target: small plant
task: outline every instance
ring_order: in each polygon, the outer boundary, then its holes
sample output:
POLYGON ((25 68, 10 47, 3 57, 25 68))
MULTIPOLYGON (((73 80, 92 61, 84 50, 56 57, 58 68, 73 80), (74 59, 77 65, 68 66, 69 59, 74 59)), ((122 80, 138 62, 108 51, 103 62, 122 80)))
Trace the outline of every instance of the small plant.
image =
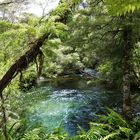
POLYGON ((136 140, 140 139, 140 130, 139 128, 140 126, 135 125, 138 124, 140 124, 139 119, 135 120, 130 124, 129 124, 117 113, 110 109, 108 109, 108 113, 109 112, 107 115, 103 115, 99 117, 99 121, 97 122, 91 122, 90 124, 90 128, 88 132, 85 132, 82 128, 79 134, 79 137, 83 138, 83 140, 136 140))

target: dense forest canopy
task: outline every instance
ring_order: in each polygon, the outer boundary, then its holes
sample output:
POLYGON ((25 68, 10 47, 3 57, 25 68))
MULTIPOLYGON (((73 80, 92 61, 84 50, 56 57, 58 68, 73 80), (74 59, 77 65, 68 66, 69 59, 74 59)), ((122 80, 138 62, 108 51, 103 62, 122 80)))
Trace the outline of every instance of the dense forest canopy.
POLYGON ((84 1, 80 0, 61 0, 56 2, 57 7, 51 11, 46 10, 48 1, 40 2, 39 5, 42 9, 41 17, 26 9, 27 7, 34 2, 27 0, 4 0, 0 2, 0 73, 0 95, 1 99, 0 128, 0 139, 4 140, 15 139, 31 139, 29 140, 40 139, 75 139, 79 140, 98 139, 139 139, 140 137, 139 125, 135 123, 140 124, 138 116, 137 122, 134 121, 137 116, 134 111, 135 96, 139 102, 139 94, 134 95, 135 92, 140 90, 140 26, 139 22, 140 16, 140 4, 139 0, 128 0, 124 1, 120 0, 116 1, 112 0, 88 0, 84 1), (81 128, 81 132, 74 137, 69 137, 67 133, 46 134, 40 135, 40 130, 36 128, 36 131, 32 130, 28 133, 24 130, 22 135, 20 135, 23 123, 15 124, 21 119, 15 120, 13 124, 11 114, 17 113, 13 109, 17 102, 16 97, 17 95, 24 94, 35 86, 40 79, 50 79, 54 81, 59 77, 62 77, 66 75, 85 74, 86 69, 94 70, 96 73, 93 75, 87 75, 93 78, 87 82, 94 85, 103 85, 110 89, 115 89, 121 91, 123 99, 121 116, 110 109, 108 109, 110 113, 106 116, 103 116, 99 122, 95 123, 91 123, 91 129, 87 132, 81 128))

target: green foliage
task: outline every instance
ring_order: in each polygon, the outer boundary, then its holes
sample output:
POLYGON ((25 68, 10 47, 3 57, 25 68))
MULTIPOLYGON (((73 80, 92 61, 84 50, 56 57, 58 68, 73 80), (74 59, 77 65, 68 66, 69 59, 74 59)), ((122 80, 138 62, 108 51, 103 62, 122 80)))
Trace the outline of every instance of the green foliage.
POLYGON ((108 108, 108 112, 109 112, 107 116, 101 116, 101 120, 104 121, 108 122, 109 124, 115 126, 116 127, 120 127, 118 126, 123 127, 129 127, 129 125, 127 123, 119 114, 108 108))
POLYGON ((36 68, 34 64, 33 66, 32 66, 27 70, 23 72, 22 71, 22 75, 20 75, 19 80, 20 78, 19 83, 19 89, 22 91, 28 91, 34 87, 36 85, 37 75, 35 71, 36 71, 36 68))
POLYGON ((44 134, 42 134, 42 130, 40 128, 37 128, 33 129, 33 130, 28 132, 25 134, 24 134, 23 138, 20 139, 23 140, 37 140, 35 139, 39 140, 42 140, 42 137, 44 137, 44 134))
POLYGON ((56 10, 52 12, 52 15, 57 15, 61 17, 62 16, 64 16, 64 13, 67 11, 72 11, 70 10, 70 6, 69 2, 61 2, 59 6, 55 9, 56 10))
POLYGON ((98 68, 98 70, 101 75, 101 77, 102 75, 104 79, 106 79, 110 77, 112 70, 112 63, 108 61, 109 62, 105 62, 105 64, 101 64, 98 68))
POLYGON ((0 21, 0 33, 2 33, 8 30, 15 29, 19 28, 20 26, 20 25, 9 23, 11 22, 5 21, 0 21))
MULTIPOLYGON (((85 67, 94 68, 99 71, 101 80, 104 80, 120 86, 122 81, 122 69, 123 63, 122 59, 124 55, 124 43, 122 37, 123 36, 122 31, 128 26, 132 28, 132 42, 134 48, 131 61, 136 79, 140 81, 140 45, 138 41, 140 36, 139 23, 139 16, 140 2, 137 0, 128 0, 124 1, 120 0, 116 1, 112 0, 105 0, 95 6, 93 6, 90 0, 88 2, 88 7, 79 9, 72 11, 74 5, 77 5, 82 1, 78 0, 72 0, 69 2, 62 2, 55 10, 51 12, 49 17, 41 20, 39 18, 32 15, 25 14, 23 19, 19 19, 20 23, 13 23, 6 21, 0 21, 0 43, 1 47, 0 56, 0 79, 2 77, 11 65, 13 63, 23 54, 28 50, 35 40, 45 34, 49 33, 49 37, 47 41, 43 46, 42 51, 44 55, 43 73, 48 77, 56 77, 59 75, 67 73, 71 71, 83 69, 85 67), (123 21, 120 17, 124 17, 123 21)), ((104 139, 102 140, 115 139, 117 140, 122 139, 140 139, 140 129, 138 125, 140 121, 136 120, 131 124, 129 124, 117 113, 109 109, 109 112, 107 116, 101 116, 98 122, 94 122, 90 123, 90 130, 86 131, 81 128, 77 136, 71 137, 66 133, 59 129, 51 133, 46 133, 45 129, 39 128, 29 129, 25 129, 26 125, 19 121, 19 116, 12 110, 16 105, 17 100, 23 100, 25 98, 19 99, 17 95, 21 93, 18 89, 22 87, 29 90, 28 86, 31 87, 32 82, 36 77, 36 66, 31 64, 29 69, 23 72, 22 86, 19 82, 19 77, 17 77, 5 91, 5 98, 10 92, 9 99, 5 103, 7 113, 7 117, 11 120, 8 125, 9 135, 9 139, 14 140, 21 138, 21 140, 40 140, 44 139, 51 140, 89 140, 96 139, 94 140, 104 139)), ((22 105, 18 103, 17 110, 18 112, 25 111, 21 109, 22 105)), ((0 139, 5 139, 0 129, 0 139)), ((29 95, 29 101, 33 96, 34 95, 29 95)))
POLYGON ((115 15, 120 16, 125 15, 129 13, 133 13, 135 10, 139 10, 140 8, 140 4, 139 0, 126 0, 128 1, 122 0, 124 1, 120 0, 115 1, 113 0, 104 0, 104 1, 107 5, 108 11, 113 15, 115 15))
POLYGON ((109 111, 108 115, 104 116, 100 116, 99 121, 99 123, 90 123, 90 130, 87 132, 86 132, 82 130, 80 135, 84 137, 84 140, 93 139, 98 140, 100 139, 107 140, 116 139, 114 140, 123 139, 135 139, 135 137, 137 137, 139 133, 139 129, 137 132, 134 131, 135 125, 130 125, 118 114, 112 110, 110 109, 107 110, 109 111))
POLYGON ((134 68, 136 78, 139 82, 140 78, 140 60, 139 62, 140 58, 140 43, 139 41, 136 45, 136 46, 133 52, 133 57, 132 61, 134 68))

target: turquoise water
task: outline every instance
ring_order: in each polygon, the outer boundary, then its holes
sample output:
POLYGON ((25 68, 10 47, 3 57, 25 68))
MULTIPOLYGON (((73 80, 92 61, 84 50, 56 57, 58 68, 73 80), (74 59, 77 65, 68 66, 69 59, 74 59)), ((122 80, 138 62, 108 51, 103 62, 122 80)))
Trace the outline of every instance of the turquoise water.
POLYGON ((83 127, 84 129, 88 129, 89 127, 89 122, 94 120, 98 118, 97 115, 100 114, 104 114, 105 112, 105 107, 110 107, 117 111, 120 111, 121 98, 121 94, 119 92, 115 91, 108 91, 101 87, 95 87, 91 86, 89 87, 86 80, 79 80, 79 79, 75 81, 71 79, 72 80, 68 80, 62 81, 56 84, 44 83, 40 84, 40 86, 32 91, 32 92, 27 93, 24 99, 25 100, 30 99, 26 105, 25 104, 25 108, 24 113, 28 112, 26 116, 25 116, 30 127, 32 126, 35 127, 38 125, 45 127, 47 131, 50 131, 61 126, 63 126, 65 131, 69 132, 69 134, 74 135, 75 135, 77 131, 79 126, 83 127))

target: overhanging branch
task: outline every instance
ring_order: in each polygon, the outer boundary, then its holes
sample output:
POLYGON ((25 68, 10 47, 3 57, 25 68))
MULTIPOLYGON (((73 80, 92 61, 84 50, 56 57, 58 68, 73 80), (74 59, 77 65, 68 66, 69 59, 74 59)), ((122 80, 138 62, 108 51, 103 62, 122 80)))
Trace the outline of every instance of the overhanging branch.
POLYGON ((30 49, 23 55, 17 60, 14 63, 9 69, 0 81, 0 93, 2 93, 2 92, 11 81, 12 80, 14 75, 16 74, 16 75, 21 71, 25 69, 26 69, 29 64, 29 63, 34 62, 32 61, 36 58, 40 51, 39 50, 40 48, 44 43, 47 39, 49 35, 50 34, 44 34, 43 36, 36 40, 30 49))
MULTIPOLYGON (((43 35, 35 41, 28 51, 17 60, 15 61, 13 65, 11 65, 11 66, 5 74, 0 81, 0 95, 1 95, 3 91, 11 81, 15 75, 16 75, 23 70, 27 68, 29 64, 35 60, 37 56, 40 52, 40 47, 45 43, 48 38, 50 34, 48 33, 46 33, 43 35)), ((54 22, 61 22, 65 24, 66 24, 67 19, 65 18, 68 18, 63 16, 61 17, 54 22)), ((64 14, 64 15, 66 14, 67 15, 69 11, 69 9, 67 9, 64 14)), ((73 6, 71 5, 70 5, 71 7, 73 6)))

